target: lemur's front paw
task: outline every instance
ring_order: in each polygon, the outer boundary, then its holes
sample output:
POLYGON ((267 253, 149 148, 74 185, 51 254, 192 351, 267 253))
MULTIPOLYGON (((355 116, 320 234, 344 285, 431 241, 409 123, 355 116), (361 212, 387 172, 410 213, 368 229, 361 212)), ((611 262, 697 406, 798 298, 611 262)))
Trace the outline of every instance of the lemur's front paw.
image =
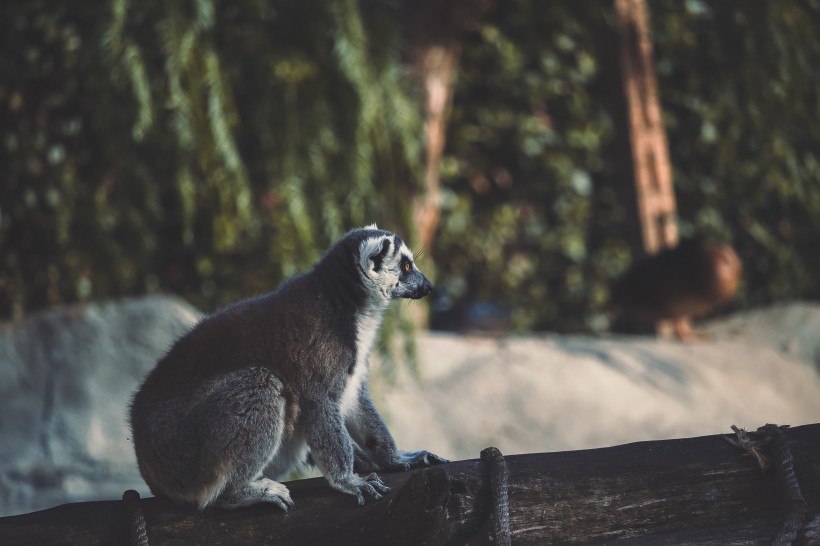
POLYGON ((449 462, 448 460, 425 450, 419 451, 398 451, 389 464, 387 470, 400 470, 405 471, 411 468, 441 464, 449 462))
POLYGON ((364 477, 353 474, 350 478, 336 483, 336 488, 342 491, 356 496, 360 506, 364 505, 366 501, 366 496, 370 497, 374 500, 378 500, 382 498, 383 494, 389 493, 391 490, 387 485, 383 483, 379 476, 374 472, 364 477))

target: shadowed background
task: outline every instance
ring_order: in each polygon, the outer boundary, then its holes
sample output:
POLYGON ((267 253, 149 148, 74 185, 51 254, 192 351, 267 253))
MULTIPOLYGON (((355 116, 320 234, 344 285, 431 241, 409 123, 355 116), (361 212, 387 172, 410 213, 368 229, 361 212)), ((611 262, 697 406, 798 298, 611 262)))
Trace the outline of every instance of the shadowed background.
MULTIPOLYGON (((632 183, 614 174, 623 135, 615 135, 606 72, 616 67, 610 35, 616 18, 610 3, 452 0, 445 2, 281 2, 194 0, 183 2, 97 0, 80 4, 36 0, 0 6, 2 61, 0 68, 0 317, 12 318, 50 305, 159 292, 175 292, 204 311, 270 288, 313 263, 330 242, 351 227, 371 222, 396 231, 425 252, 421 264, 438 288, 433 308, 437 326, 453 330, 476 301, 500 306, 504 327, 516 330, 600 330, 611 283, 641 252, 632 237, 636 224, 623 191, 632 183), (440 155, 429 148, 447 143, 440 155)), ((682 236, 706 235, 734 245, 746 266, 736 308, 820 295, 817 235, 820 225, 820 126, 817 122, 820 8, 815 1, 741 4, 692 0, 651 2, 649 12, 656 73, 670 151, 682 236)))

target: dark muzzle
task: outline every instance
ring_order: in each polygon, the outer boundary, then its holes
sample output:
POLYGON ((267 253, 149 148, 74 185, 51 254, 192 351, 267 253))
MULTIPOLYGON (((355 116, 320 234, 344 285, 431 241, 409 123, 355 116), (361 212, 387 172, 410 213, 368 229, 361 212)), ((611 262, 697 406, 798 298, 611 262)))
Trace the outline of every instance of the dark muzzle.
POLYGON ((423 282, 414 290, 406 296, 412 299, 419 299, 424 297, 430 294, 432 290, 432 284, 425 277, 423 282))

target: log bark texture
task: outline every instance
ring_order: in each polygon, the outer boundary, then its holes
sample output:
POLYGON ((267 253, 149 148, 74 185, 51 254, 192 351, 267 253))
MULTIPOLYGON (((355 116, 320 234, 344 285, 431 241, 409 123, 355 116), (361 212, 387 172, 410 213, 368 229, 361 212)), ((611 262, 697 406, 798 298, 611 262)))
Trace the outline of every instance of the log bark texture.
MULTIPOLYGON (((718 435, 688 439, 644 442, 593 450, 506 456, 511 544, 597 544, 756 545, 771 544, 789 514, 789 494, 781 489, 785 480, 775 470, 762 471, 753 457, 718 435)), ((493 507, 485 465, 475 459, 410 472, 382 474, 394 491, 382 500, 359 508, 352 497, 331 490, 322 478, 288 483, 297 506, 286 514, 269 505, 233 511, 213 510, 198 514, 193 508, 154 498, 140 501, 145 516, 149 545, 213 544, 342 545, 352 544, 494 544, 491 517, 493 507)), ((0 518, 0 544, 129 544, 129 533, 124 502, 103 501, 70 504, 30 514, 0 518)), ((784 431, 807 511, 794 545, 820 545, 820 423, 784 431)))

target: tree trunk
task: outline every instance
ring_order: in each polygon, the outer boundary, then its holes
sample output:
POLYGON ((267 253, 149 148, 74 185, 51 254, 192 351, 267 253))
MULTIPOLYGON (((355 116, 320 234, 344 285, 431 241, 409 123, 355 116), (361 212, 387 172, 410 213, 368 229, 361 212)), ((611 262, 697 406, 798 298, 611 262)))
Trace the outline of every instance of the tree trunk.
POLYGON ((425 150, 424 193, 417 197, 414 203, 414 219, 421 247, 427 251, 431 248, 439 217, 441 202, 441 193, 439 171, 445 143, 447 111, 452 97, 453 83, 461 47, 457 41, 447 44, 429 45, 421 50, 417 64, 418 70, 424 86, 425 94, 425 124, 424 129, 426 146, 425 150))
POLYGON ((411 64, 424 92, 425 127, 425 146, 424 192, 414 200, 414 220, 421 247, 428 252, 431 247, 439 219, 441 196, 439 169, 445 144, 447 114, 452 98, 457 68, 461 51, 463 32, 475 15, 480 14, 490 0, 411 0, 405 3, 405 13, 408 18, 409 31, 408 39, 411 51, 411 64))
MULTIPOLYGON (((636 545, 676 544, 749 545, 771 544, 786 521, 797 513, 796 545, 820 545, 820 423, 785 430, 762 452, 773 462, 783 461, 783 449, 793 455, 793 469, 784 473, 784 466, 762 472, 754 458, 719 435, 688 439, 644 442, 608 448, 581 451, 510 456, 506 458, 510 531, 514 545, 585 544, 616 541, 636 545), (795 512, 794 488, 782 493, 792 475, 802 492, 803 514, 795 512)), ((232 511, 210 510, 203 513, 159 498, 137 501, 145 516, 149 545, 214 544, 340 545, 497 544, 491 535, 495 502, 504 502, 503 495, 493 500, 484 461, 471 460, 403 473, 384 473, 383 478, 394 490, 382 500, 358 507, 354 498, 331 490, 322 478, 288 483, 296 505, 287 515, 270 505, 232 511)), ((124 504, 115 500, 70 504, 31 514, 0 518, 0 543, 7 545, 34 544, 128 544, 128 526, 124 504)))
POLYGON ((646 252, 651 254, 677 243, 676 208, 667 143, 652 62, 652 49, 649 33, 645 0, 614 0, 618 28, 621 77, 625 102, 627 126, 617 132, 628 135, 643 245, 646 252))

